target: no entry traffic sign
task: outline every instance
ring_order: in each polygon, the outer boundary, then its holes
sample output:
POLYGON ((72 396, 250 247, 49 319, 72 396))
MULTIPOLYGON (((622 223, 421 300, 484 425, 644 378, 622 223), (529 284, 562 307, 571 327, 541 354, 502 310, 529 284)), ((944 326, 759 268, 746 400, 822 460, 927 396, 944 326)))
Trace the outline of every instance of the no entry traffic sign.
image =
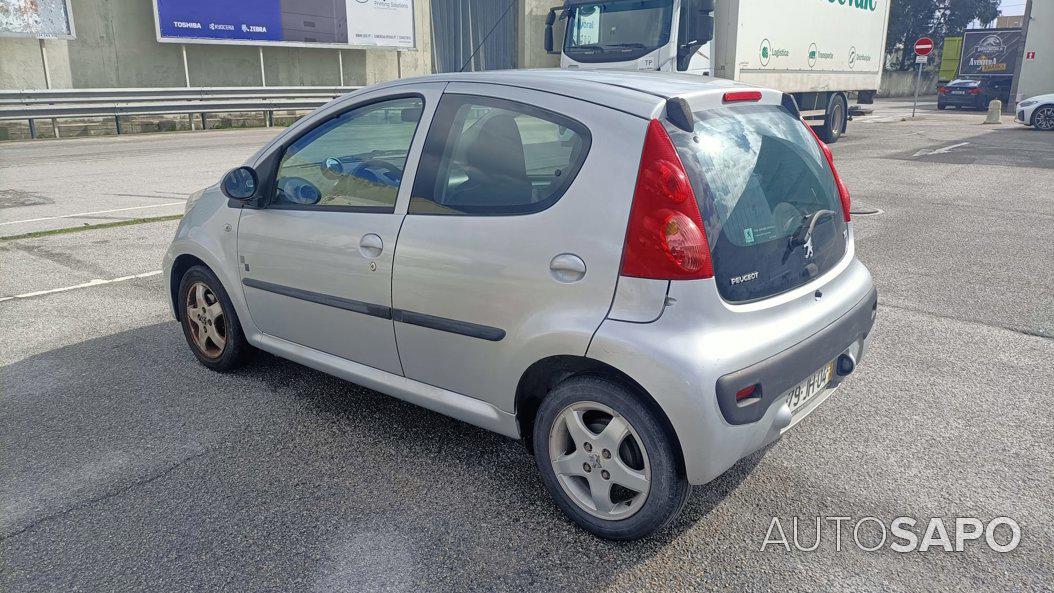
POLYGON ((928 37, 923 37, 916 41, 914 47, 914 52, 920 56, 927 56, 933 51, 934 43, 932 39, 928 37))

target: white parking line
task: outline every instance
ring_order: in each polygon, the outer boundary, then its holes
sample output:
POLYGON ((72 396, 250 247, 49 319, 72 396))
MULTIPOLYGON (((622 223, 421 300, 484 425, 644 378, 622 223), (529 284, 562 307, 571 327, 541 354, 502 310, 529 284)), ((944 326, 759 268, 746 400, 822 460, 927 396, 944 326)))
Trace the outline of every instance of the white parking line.
POLYGON ((95 286, 103 285, 135 279, 151 277, 162 274, 162 269, 153 271, 106 280, 102 279, 96 279, 80 284, 54 289, 39 291, 4 297, 0 297, 0 302, 16 299, 21 299, 68 291, 95 286))
POLYGON ((46 217, 5 222, 0 223, 0 226, 24 223, 36 222, 66 218, 89 216, 97 214, 102 214, 126 211, 142 209, 155 208, 186 204, 184 201, 166 203, 116 209, 87 212, 56 216, 46 217))
POLYGON ((912 156, 915 157, 944 154, 948 153, 952 150, 970 144, 968 141, 933 150, 925 149, 920 150, 912 156))

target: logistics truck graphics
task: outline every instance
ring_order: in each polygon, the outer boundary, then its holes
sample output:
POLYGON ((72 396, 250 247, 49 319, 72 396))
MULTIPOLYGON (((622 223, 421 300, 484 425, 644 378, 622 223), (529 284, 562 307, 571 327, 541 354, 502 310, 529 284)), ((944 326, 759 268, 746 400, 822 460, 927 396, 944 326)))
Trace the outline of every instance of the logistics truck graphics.
POLYGON ((871 103, 880 85, 891 0, 566 0, 564 4, 551 9, 546 21, 545 44, 548 51, 561 54, 561 68, 602 68, 673 71, 719 77, 781 90, 794 96, 803 115, 827 143, 838 141, 850 118, 849 98, 855 97, 859 103, 871 103), (564 39, 553 39, 556 24, 563 23, 564 39))

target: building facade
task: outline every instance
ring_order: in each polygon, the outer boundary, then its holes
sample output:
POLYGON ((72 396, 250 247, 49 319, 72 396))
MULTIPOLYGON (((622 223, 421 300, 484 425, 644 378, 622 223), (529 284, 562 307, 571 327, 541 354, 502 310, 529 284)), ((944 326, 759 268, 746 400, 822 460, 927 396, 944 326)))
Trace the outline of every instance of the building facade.
POLYGON ((1031 1, 1026 11, 1025 38, 1022 60, 1018 69, 1015 98, 1022 100, 1036 95, 1054 93, 1054 2, 1047 0, 1031 1))
POLYGON ((437 71, 556 66, 559 61, 542 50, 545 15, 554 0, 413 0, 414 47, 404 49, 376 48, 292 47, 268 45, 222 45, 194 43, 166 43, 158 42, 153 0, 70 0, 69 6, 76 33, 73 39, 39 39, 28 37, 0 37, 0 89, 197 87, 262 86, 315 86, 362 85, 437 71))

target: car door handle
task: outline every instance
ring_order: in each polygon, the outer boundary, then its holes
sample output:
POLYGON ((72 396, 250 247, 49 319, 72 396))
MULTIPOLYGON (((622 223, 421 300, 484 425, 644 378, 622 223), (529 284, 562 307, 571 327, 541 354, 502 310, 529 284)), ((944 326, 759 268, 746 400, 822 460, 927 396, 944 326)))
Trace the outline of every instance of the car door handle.
POLYGON ((572 283, 580 280, 586 275, 586 264, 578 255, 564 253, 556 256, 550 261, 550 272, 554 279, 562 283, 572 283))
POLYGON ((362 256, 366 258, 371 259, 378 257, 383 252, 383 241, 379 235, 372 233, 368 233, 361 237, 359 244, 359 250, 362 256))

